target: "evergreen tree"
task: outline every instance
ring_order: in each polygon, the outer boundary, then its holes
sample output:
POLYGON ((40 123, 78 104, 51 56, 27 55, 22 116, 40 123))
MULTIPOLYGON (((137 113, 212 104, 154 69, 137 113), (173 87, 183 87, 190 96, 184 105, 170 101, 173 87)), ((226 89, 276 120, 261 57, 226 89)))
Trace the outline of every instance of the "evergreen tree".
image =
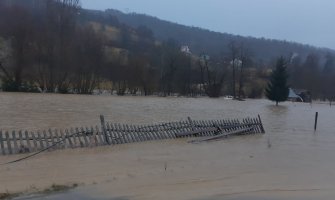
POLYGON ((289 92, 289 88, 287 84, 288 74, 286 70, 286 62, 284 58, 280 57, 277 61, 276 68, 272 73, 266 91, 266 95, 269 100, 277 102, 276 103, 277 106, 279 102, 283 102, 287 100, 288 98, 289 92))

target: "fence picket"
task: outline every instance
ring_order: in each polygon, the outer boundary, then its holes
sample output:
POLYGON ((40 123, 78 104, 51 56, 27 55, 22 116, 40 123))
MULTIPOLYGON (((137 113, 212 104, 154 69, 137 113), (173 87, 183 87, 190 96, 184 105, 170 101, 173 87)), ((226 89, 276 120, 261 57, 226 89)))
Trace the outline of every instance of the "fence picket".
POLYGON ((8 132, 6 130, 6 134, 5 132, 7 142, 8 154, 13 154, 13 150, 12 149, 10 137, 8 132))
POLYGON ((5 139, 4 141, 2 130, 0 130, 0 144, 2 155, 6 155, 4 144, 5 139))
POLYGON ((34 132, 32 132, 30 133, 33 143, 32 141, 33 147, 32 148, 32 152, 34 152, 38 150, 38 145, 34 132))
POLYGON ((83 148, 84 146, 84 142, 81 140, 83 140, 81 136, 82 136, 81 131, 80 133, 79 128, 75 128, 75 134, 78 140, 79 140, 80 148, 83 148))
POLYGON ((18 137, 18 153, 24 153, 26 152, 26 148, 23 142, 22 132, 23 131, 19 130, 18 137))
POLYGON ((13 149, 13 153, 15 154, 19 152, 18 144, 17 143, 16 132, 14 131, 12 131, 12 137, 14 145, 13 149))
MULTIPOLYGON (((45 146, 46 148, 51 146, 52 145, 50 140, 48 136, 47 135, 46 131, 43 131, 43 135, 45 143, 45 146)), ((50 149, 49 150, 50 152, 50 149)))
POLYGON ((149 128, 150 132, 149 137, 150 135, 150 140, 154 141, 157 140, 158 136, 157 138, 157 134, 162 133, 160 132, 165 132, 161 130, 159 126, 160 125, 154 124, 156 125, 153 125, 149 128))
POLYGON ((101 129, 97 126, 95 127, 98 139, 101 141, 101 145, 104 146, 102 145, 107 145, 107 142, 106 142, 104 137, 102 131, 99 130, 101 129))
POLYGON ((166 134, 166 130, 169 129, 161 125, 153 124, 153 125, 149 127, 150 133, 150 137, 151 135, 152 140, 158 140, 161 139, 159 138, 164 139, 166 134))
POLYGON ((93 138, 96 145, 99 146, 103 146, 103 140, 102 142, 99 136, 99 132, 95 130, 93 126, 92 125, 90 129, 93 134, 93 138))
POLYGON ((115 142, 118 144, 122 144, 123 143, 121 139, 121 136, 119 134, 118 129, 116 124, 112 124, 112 122, 110 125, 113 130, 115 138, 115 142))
POLYGON ((52 149, 56 149, 58 147, 54 146, 55 144, 55 138, 53 133, 51 129, 48 130, 48 135, 49 145, 47 146, 53 146, 52 149))
POLYGON ((61 143, 60 141, 62 141, 62 138, 59 136, 58 131, 59 130, 55 129, 54 134, 54 139, 55 137, 54 142, 58 144, 53 148, 57 149, 61 149, 62 144, 61 143))
POLYGON ((175 135, 174 133, 166 129, 162 129, 158 131, 168 136, 169 139, 173 139, 175 135))
POLYGON ((65 129, 65 134, 66 140, 68 143, 70 148, 74 148, 73 141, 72 137, 71 137, 68 129, 65 129))
POLYGON ((77 135, 80 142, 80 148, 86 147, 85 146, 85 142, 84 141, 83 134, 79 128, 77 128, 79 127, 75 128, 76 134, 77 135))
POLYGON ((151 126, 147 127, 147 137, 149 141, 154 141, 155 139, 153 133, 155 132, 159 132, 155 130, 154 125, 149 125, 151 126))
POLYGON ((131 140, 133 143, 136 142, 136 141, 133 134, 133 129, 131 128, 132 127, 127 124, 125 125, 131 139, 131 140))
POLYGON ((149 135, 148 135, 150 140, 153 141, 157 140, 156 139, 155 133, 159 132, 163 132, 161 131, 160 131, 156 124, 153 124, 153 125, 149 127, 149 135))
POLYGON ((60 128, 60 133, 59 133, 61 138, 61 142, 62 141, 60 145, 61 150, 62 149, 67 148, 66 139, 67 139, 65 133, 64 135, 64 131, 61 129, 60 128))
POLYGON ((93 147, 98 145, 92 145, 95 143, 93 139, 93 132, 90 131, 88 127, 85 127, 85 133, 87 134, 85 134, 87 138, 88 142, 88 147, 93 147))
POLYGON ((111 122, 110 126, 112 130, 113 135, 115 144, 122 144, 122 142, 120 136, 118 132, 118 128, 117 128, 116 124, 112 124, 111 122))
POLYGON ((69 133, 69 134, 73 141, 73 148, 77 148, 79 143, 77 136, 77 134, 75 134, 75 132, 73 128, 70 128, 69 133))
POLYGON ((168 128, 163 124, 163 125, 157 125, 154 127, 151 128, 154 130, 152 134, 155 141, 156 140, 160 140, 162 139, 161 134, 165 132, 168 128))
POLYGON ((258 126, 256 122, 255 122, 253 118, 250 119, 250 120, 254 127, 255 131, 255 133, 259 132, 258 126))
POLYGON ((172 139, 176 139, 177 138, 176 133, 175 131, 166 130, 162 132, 167 132, 171 137, 172 139))
POLYGON ((261 132, 262 130, 261 134, 262 132, 264 135, 265 131, 261 118, 260 114, 259 116, 258 114, 258 123, 260 124, 261 132))
POLYGON ((123 128, 122 124, 118 123, 117 125, 119 133, 121 136, 121 137, 123 140, 125 144, 130 142, 128 140, 128 135, 123 128))
POLYGON ((252 133, 253 132, 255 135, 257 132, 256 127, 255 126, 251 119, 251 118, 246 119, 248 120, 248 122, 253 129, 252 133))
POLYGON ((85 131, 83 127, 81 127, 80 130, 81 133, 80 134, 82 137, 84 141, 84 145, 85 147, 89 147, 89 143, 87 138, 87 134, 86 129, 85 131))
POLYGON ((129 133, 125 131, 127 130, 124 129, 124 125, 118 124, 118 126, 120 130, 122 136, 125 141, 125 143, 131 143, 131 141, 129 137, 129 133))
POLYGON ((139 133, 142 139, 142 143, 143 142, 147 141, 146 133, 147 131, 147 127, 143 125, 141 125, 140 132, 139 133))
POLYGON ((90 132, 89 143, 90 141, 90 147, 94 147, 99 146, 98 139, 97 141, 96 133, 93 128, 92 126, 90 129, 87 127, 86 126, 86 131, 89 132, 90 132))
MULTIPOLYGON (((199 123, 199 129, 201 129, 206 128, 206 127, 203 120, 200 120, 199 123)), ((205 137, 208 136, 208 132, 201 132, 203 133, 199 136, 201 136, 205 137)))
POLYGON ((139 137, 141 142, 147 141, 146 140, 146 139, 144 135, 145 131, 145 126, 141 125, 139 125, 139 126, 138 130, 139 128, 138 137, 139 137))
POLYGON ((132 143, 136 142, 135 141, 133 137, 132 132, 130 128, 127 124, 124 124, 123 127, 125 130, 125 131, 128 135, 129 141, 132 143))
POLYGON ((44 146, 42 136, 40 132, 38 130, 37 135, 38 133, 38 139, 40 146, 39 150, 40 149, 44 149, 44 146))
POLYGON ((126 134, 127 133, 131 143, 135 143, 136 141, 133 135, 133 132, 131 128, 128 124, 125 124, 123 125, 125 130, 126 130, 126 134))
POLYGON ((139 125, 132 125, 133 135, 135 139, 137 142, 141 142, 141 137, 139 136, 140 132, 141 132, 140 127, 139 125))
POLYGON ((120 131, 117 125, 118 124, 111 123, 109 124, 111 131, 111 138, 115 141, 113 142, 117 144, 121 144, 123 143, 122 140, 122 134, 121 136, 120 131))
POLYGON ((153 137, 153 132, 155 132, 154 128, 153 127, 155 126, 151 125, 148 127, 147 127, 146 131, 147 129, 146 133, 148 140, 151 141, 155 140, 154 135, 153 137))
POLYGON ((28 153, 30 152, 30 148, 28 146, 28 141, 30 140, 23 131, 20 130, 19 133, 19 137, 20 145, 19 149, 20 153, 28 153))
POLYGON ((138 129, 136 125, 130 125, 131 132, 134 140, 136 142, 140 142, 138 135, 138 129))
POLYGON ((139 128, 140 129, 139 134, 140 139, 141 137, 141 142, 145 142, 146 140, 145 131, 146 133, 146 126, 142 125, 140 125, 139 128))
MULTIPOLYGON (((194 131, 196 131, 200 129, 199 127, 200 125, 199 126, 199 121, 197 120, 192 120, 192 123, 193 127, 192 127, 194 131)), ((203 133, 201 132, 197 134, 194 136, 197 137, 203 136, 203 133)))
POLYGON ((100 145, 103 146, 108 144, 106 143, 105 143, 101 134, 102 134, 102 133, 99 128, 99 126, 96 126, 95 129, 94 133, 95 131, 96 134, 99 141, 100 139, 100 145))
POLYGON ((29 135, 28 131, 25 131, 24 135, 25 133, 25 138, 27 145, 27 147, 29 151, 30 152, 34 151, 32 149, 31 143, 31 139, 29 135))
POLYGON ((257 123, 256 127, 257 125, 258 133, 262 133, 261 125, 258 120, 258 118, 254 118, 254 121, 256 125, 257 123))
POLYGON ((106 126, 106 131, 107 137, 109 141, 109 144, 114 145, 115 143, 114 137, 113 136, 111 128, 109 123, 107 121, 106 126))

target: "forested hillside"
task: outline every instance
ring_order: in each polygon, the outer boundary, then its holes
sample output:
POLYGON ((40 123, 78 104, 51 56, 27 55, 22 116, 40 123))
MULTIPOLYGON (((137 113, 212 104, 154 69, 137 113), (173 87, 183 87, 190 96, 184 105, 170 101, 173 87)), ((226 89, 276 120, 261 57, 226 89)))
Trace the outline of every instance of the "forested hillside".
POLYGON ((334 98, 335 90, 330 86, 334 84, 335 59, 333 51, 299 44, 280 41, 251 38, 213 32, 197 28, 184 26, 164 21, 144 15, 132 14, 125 14, 115 10, 99 11, 81 9, 79 0, 0 0, 0 68, 1 88, 5 91, 38 92, 54 92, 84 94, 91 94, 95 91, 105 91, 114 92, 119 95, 132 94, 152 95, 150 94, 167 95, 177 94, 186 96, 205 95, 212 97, 218 97, 222 95, 232 95, 240 98, 251 97, 249 98, 262 97, 274 60, 280 56, 286 57, 289 74, 291 87, 310 90, 315 98, 334 98), (185 44, 186 48, 180 49, 185 44))
POLYGON ((245 37, 224 33, 215 32, 195 27, 190 27, 166 21, 147 15, 134 13, 126 14, 117 10, 107 9, 104 14, 109 14, 118 18, 120 22, 124 23, 132 27, 136 27, 143 25, 153 30, 155 37, 161 40, 166 40, 170 38, 177 40, 180 44, 188 45, 194 54, 200 54, 204 52, 212 56, 229 52, 228 45, 230 41, 238 41, 251 49, 253 54, 254 58, 267 62, 276 58, 280 55, 288 56, 292 53, 299 54, 302 58, 306 58, 307 55, 312 52, 317 54, 322 57, 329 51, 332 50, 319 48, 292 42, 260 38, 245 37))

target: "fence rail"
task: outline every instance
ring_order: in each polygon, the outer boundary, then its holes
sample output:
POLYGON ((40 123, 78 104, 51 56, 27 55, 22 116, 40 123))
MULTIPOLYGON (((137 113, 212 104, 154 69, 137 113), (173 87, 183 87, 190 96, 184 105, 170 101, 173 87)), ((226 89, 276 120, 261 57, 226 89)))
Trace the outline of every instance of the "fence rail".
POLYGON ((118 124, 105 122, 103 116, 101 116, 101 126, 74 128, 62 130, 49 130, 33 132, 23 131, 0 131, 0 155, 6 155, 30 153, 45 150, 52 150, 70 148, 80 148, 122 144, 158 140, 173 139, 187 137, 201 137, 205 138, 212 137, 212 139, 218 138, 223 134, 224 136, 248 134, 265 133, 260 116, 256 118, 247 118, 240 121, 236 119, 230 120, 191 120, 189 117, 188 120, 182 121, 150 125, 138 125, 118 124))

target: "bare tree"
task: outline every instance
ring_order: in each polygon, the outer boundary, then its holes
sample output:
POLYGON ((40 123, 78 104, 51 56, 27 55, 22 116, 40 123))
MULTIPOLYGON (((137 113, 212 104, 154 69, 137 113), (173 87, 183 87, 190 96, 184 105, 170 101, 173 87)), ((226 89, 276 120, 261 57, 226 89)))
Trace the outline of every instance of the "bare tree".
POLYGON ((33 26, 32 28, 32 18, 31 13, 25 9, 21 7, 17 6, 11 6, 5 10, 5 12, 1 13, 1 20, 8 21, 12 21, 5 26, 7 27, 2 27, 3 32, 1 33, 6 37, 11 39, 9 39, 11 46, 12 52, 11 56, 13 60, 12 66, 7 66, 7 70, 2 64, 1 68, 4 74, 6 74, 7 80, 11 86, 10 91, 20 91, 23 81, 24 72, 27 71, 30 66, 31 52, 32 46, 31 42, 33 26))
POLYGON ((173 90, 175 75, 177 70, 178 64, 178 56, 179 58, 181 52, 179 51, 178 44, 173 40, 168 40, 163 44, 162 51, 162 67, 160 81, 160 89, 164 94, 164 96, 172 94, 173 90))
POLYGON ((235 41, 231 41, 228 46, 229 47, 231 63, 232 67, 232 87, 233 97, 236 98, 236 68, 238 67, 238 63, 239 53, 240 50, 238 46, 235 41))
POLYGON ((82 94, 91 94, 98 84, 101 70, 103 62, 103 48, 101 36, 94 32, 94 30, 90 27, 82 27, 77 30, 74 52, 75 52, 74 62, 71 63, 76 67, 71 72, 71 85, 74 91, 74 92, 82 94))
POLYGON ((5 67, 3 63, 4 63, 9 59, 11 52, 10 46, 9 42, 4 40, 5 39, 0 38, 0 70, 2 73, 0 73, 0 75, 2 74, 2 76, 0 76, 2 79, 6 78, 7 79, 12 77, 5 67))
POLYGON ((225 62, 219 63, 221 62, 218 62, 214 59, 212 62, 209 57, 210 56, 202 55, 199 63, 201 71, 201 75, 204 87, 206 94, 210 97, 219 97, 221 96, 221 92, 224 81, 225 73, 224 75, 225 62))
POLYGON ((75 34, 76 30, 76 26, 77 16, 79 12, 80 7, 79 0, 48 0, 47 2, 46 23, 47 37, 48 43, 47 52, 49 62, 48 67, 49 68, 48 73, 49 74, 48 81, 48 91, 53 92, 57 89, 62 92, 66 92, 70 84, 68 68, 72 68, 70 64, 73 56, 73 41, 75 34))
POLYGON ((238 98, 241 99, 245 96, 244 92, 245 76, 245 69, 250 65, 251 59, 251 54, 249 49, 247 48, 242 44, 241 43, 240 52, 240 59, 241 63, 240 64, 239 81, 238 94, 238 98))

